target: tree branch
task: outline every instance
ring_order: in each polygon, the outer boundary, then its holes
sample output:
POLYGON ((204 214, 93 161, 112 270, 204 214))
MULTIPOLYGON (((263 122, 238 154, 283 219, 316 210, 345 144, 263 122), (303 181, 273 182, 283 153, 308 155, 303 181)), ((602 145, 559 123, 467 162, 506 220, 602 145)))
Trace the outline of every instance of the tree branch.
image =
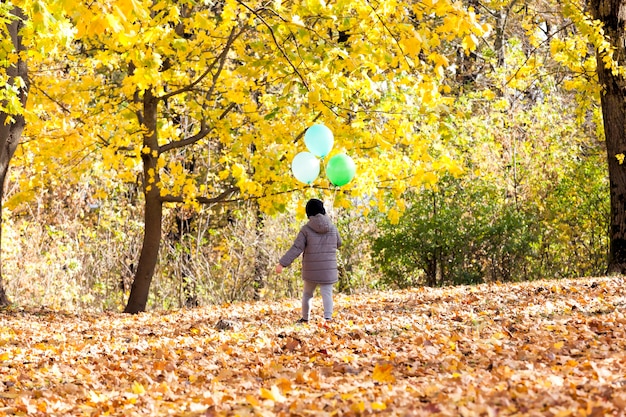
POLYGON ((212 79, 213 83, 210 91, 208 95, 210 97, 217 81, 225 63, 227 55, 236 39, 246 31, 243 29, 238 32, 233 28, 222 51, 205 71, 192 82, 184 87, 159 97, 160 100, 164 101, 174 96, 190 91, 201 82, 218 66, 217 70, 212 79))
MULTIPOLYGON (((293 142, 295 145, 304 135, 309 127, 307 127, 298 134, 295 138, 293 142)), ((322 112, 320 112, 313 118, 314 119, 310 122, 313 123, 319 119, 322 115, 322 112)))
POLYGON ((413 69, 414 67, 407 58, 406 54, 403 49, 397 38, 385 22, 380 16, 376 9, 369 0, 366 2, 384 29, 390 35, 397 47, 401 53, 403 58, 407 65, 407 67, 413 69))
MULTIPOLYGON (((206 197, 196 197, 194 200, 201 204, 208 205, 210 204, 235 202, 238 200, 231 200, 230 197, 240 191, 239 187, 231 187, 226 190, 217 196, 212 198, 206 197)), ((181 196, 166 195, 161 197, 161 201, 165 203, 181 203, 185 202, 185 198, 181 196)))
POLYGON ((530 60, 534 55, 537 50, 542 46, 549 43, 556 35, 558 33, 565 30, 569 27, 574 26, 573 21, 564 25, 557 30, 553 33, 545 37, 547 38, 541 42, 530 51, 527 55, 526 59, 522 64, 518 66, 517 70, 504 82, 504 87, 508 86, 517 76, 523 68, 530 60))
MULTIPOLYGON (((295 188, 260 196, 242 196, 238 198, 230 198, 234 195, 240 192, 239 187, 231 187, 216 197, 208 198, 210 197, 197 197, 193 200, 204 205, 208 205, 220 203, 233 203, 245 201, 250 201, 275 196, 297 192, 312 188, 320 190, 335 191, 339 189, 339 187, 324 187, 316 185, 309 185, 305 187, 295 188)), ((187 200, 181 196, 166 195, 161 197, 161 201, 165 203, 183 203, 187 200)))
MULTIPOLYGON (((228 53, 236 39, 246 31, 242 28, 238 33, 234 27, 230 34, 227 42, 219 56, 215 59, 207 70, 189 85, 160 97, 162 101, 179 94, 190 91, 209 75, 208 74, 217 66, 217 69, 211 80, 211 85, 206 95, 206 100, 209 100, 213 94, 218 79, 224 67, 228 53)), ((175 149, 179 149, 197 142, 207 136, 214 128, 206 125, 206 120, 202 119, 200 131, 194 135, 180 140, 170 142, 160 147, 158 152, 163 153, 175 149)), ((222 119, 236 106, 233 102, 225 108, 219 118, 222 119)))
POLYGON ((284 49, 277 39, 272 28, 258 12, 258 11, 252 9, 247 5, 243 2, 238 0, 238 3, 247 9, 258 18, 263 25, 267 27, 275 45, 282 55, 286 60, 294 72, 300 79, 307 90, 311 90, 310 89, 307 82, 304 77, 297 68, 288 56, 284 49))
MULTIPOLYGON (((194 135, 180 140, 170 142, 159 147, 159 153, 162 153, 170 151, 174 149, 179 149, 195 143, 207 136, 210 132, 214 130, 214 126, 207 126, 205 120, 201 120, 201 126, 200 131, 194 135)), ((236 103, 232 103, 228 106, 227 106, 219 117, 219 121, 220 120, 224 119, 229 112, 236 107, 236 103)))

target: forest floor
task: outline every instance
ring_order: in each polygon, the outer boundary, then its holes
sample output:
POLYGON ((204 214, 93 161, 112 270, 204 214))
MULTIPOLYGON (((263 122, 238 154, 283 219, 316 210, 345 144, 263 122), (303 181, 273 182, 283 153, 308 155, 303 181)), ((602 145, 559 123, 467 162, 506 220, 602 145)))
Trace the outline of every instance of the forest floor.
POLYGON ((623 276, 510 284, 494 284, 335 296, 336 318, 329 325, 321 319, 321 298, 315 297, 314 318, 308 325, 294 325, 299 316, 299 301, 241 303, 168 312, 154 312, 131 315, 113 313, 94 315, 12 309, 0 312, 0 415, 110 416, 363 416, 626 416, 626 290, 623 276))

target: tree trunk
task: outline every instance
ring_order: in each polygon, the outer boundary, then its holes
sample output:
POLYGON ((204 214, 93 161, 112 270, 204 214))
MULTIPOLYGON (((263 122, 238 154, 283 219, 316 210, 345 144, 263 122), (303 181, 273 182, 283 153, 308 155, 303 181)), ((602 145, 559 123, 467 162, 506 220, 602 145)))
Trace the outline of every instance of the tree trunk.
POLYGON ((433 254, 432 258, 427 259, 427 262, 425 270, 426 282, 426 286, 431 287, 437 287, 437 267, 438 263, 436 254, 433 254))
MULTIPOLYGON (((597 52, 597 69, 598 77, 601 88, 601 102, 606 142, 609 173, 611 213, 610 230, 610 252, 607 273, 626 273, 626 164, 621 164, 616 155, 626 154, 626 81, 623 76, 614 73, 603 63, 604 53, 597 52)), ((615 58, 621 67, 626 67, 626 0, 590 0, 589 4, 593 17, 603 22, 605 33, 615 51, 615 58)))
MULTIPOLYGON (((191 272, 191 266, 192 258, 190 250, 182 250, 179 266, 181 271, 181 292, 180 297, 181 303, 181 307, 193 308, 199 305, 198 295, 197 291, 195 278, 191 272)), ((175 244, 184 245, 185 237, 191 233, 191 226, 194 215, 189 213, 184 209, 177 212, 175 218, 175 222, 178 230, 170 232, 168 236, 175 244)))
MULTIPOLYGON (((4 196, 4 185, 10 162, 18 145, 25 126, 25 120, 23 115, 9 115, 5 113, 0 113, 0 242, 2 233, 2 204, 4 196)), ((6 73, 8 77, 8 85, 14 85, 17 77, 21 78, 25 85, 19 92, 20 100, 22 107, 25 107, 29 88, 28 75, 28 69, 25 61, 21 59, 25 50, 20 33, 25 16, 20 8, 13 8, 12 14, 18 18, 7 25, 8 33, 12 41, 13 47, 18 56, 16 64, 7 68, 6 73)), ((1 264, 0 261, 0 306, 4 306, 9 305, 10 301, 4 288, 1 264)))
POLYGON ((128 301, 124 312, 133 314, 145 311, 152 279, 157 262, 162 234, 162 208, 163 204, 158 185, 159 177, 157 164, 159 153, 157 125, 157 112, 159 99, 153 96, 151 90, 146 90, 143 97, 143 114, 139 115, 146 129, 143 140, 144 152, 142 152, 144 183, 145 206, 144 217, 145 221, 144 228, 144 238, 141 252, 128 301))
POLYGON ((497 67, 500 68, 504 66, 505 58, 505 37, 506 23, 508 15, 509 9, 502 8, 496 12, 495 16, 496 20, 494 48, 496 53, 497 59, 497 67))
POLYGON ((253 202, 256 215, 255 229, 256 237, 254 264, 254 294, 253 299, 257 301, 263 299, 267 284, 268 268, 270 264, 267 253, 262 243, 264 240, 264 218, 257 202, 253 202))

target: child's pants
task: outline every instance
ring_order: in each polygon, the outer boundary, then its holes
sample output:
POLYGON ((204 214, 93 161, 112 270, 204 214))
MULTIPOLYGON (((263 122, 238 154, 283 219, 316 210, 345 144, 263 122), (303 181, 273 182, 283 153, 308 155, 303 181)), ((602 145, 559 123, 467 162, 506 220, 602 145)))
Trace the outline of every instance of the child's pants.
POLYGON ((316 287, 319 285, 323 303, 324 313, 324 318, 328 320, 332 319, 333 309, 333 284, 319 284, 307 281, 304 281, 304 285, 302 301, 302 319, 309 320, 312 305, 312 301, 316 287))

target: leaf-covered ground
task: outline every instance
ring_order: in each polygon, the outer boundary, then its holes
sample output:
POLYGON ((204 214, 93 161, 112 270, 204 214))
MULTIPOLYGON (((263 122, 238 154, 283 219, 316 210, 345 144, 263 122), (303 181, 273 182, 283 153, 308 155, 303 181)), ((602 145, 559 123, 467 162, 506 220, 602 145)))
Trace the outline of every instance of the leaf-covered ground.
MULTIPOLYGON (((0 415, 115 416, 153 415, 204 416, 327 416, 338 415, 425 416, 597 416, 626 415, 626 300, 623 277, 615 277, 439 289, 420 289, 336 297, 337 318, 330 326, 319 320, 303 326, 293 324, 299 316, 299 300, 240 304, 163 313, 82 315, 44 311, 7 311, 0 313, 0 415)), ((314 314, 319 318, 322 300, 316 297, 314 314)))

